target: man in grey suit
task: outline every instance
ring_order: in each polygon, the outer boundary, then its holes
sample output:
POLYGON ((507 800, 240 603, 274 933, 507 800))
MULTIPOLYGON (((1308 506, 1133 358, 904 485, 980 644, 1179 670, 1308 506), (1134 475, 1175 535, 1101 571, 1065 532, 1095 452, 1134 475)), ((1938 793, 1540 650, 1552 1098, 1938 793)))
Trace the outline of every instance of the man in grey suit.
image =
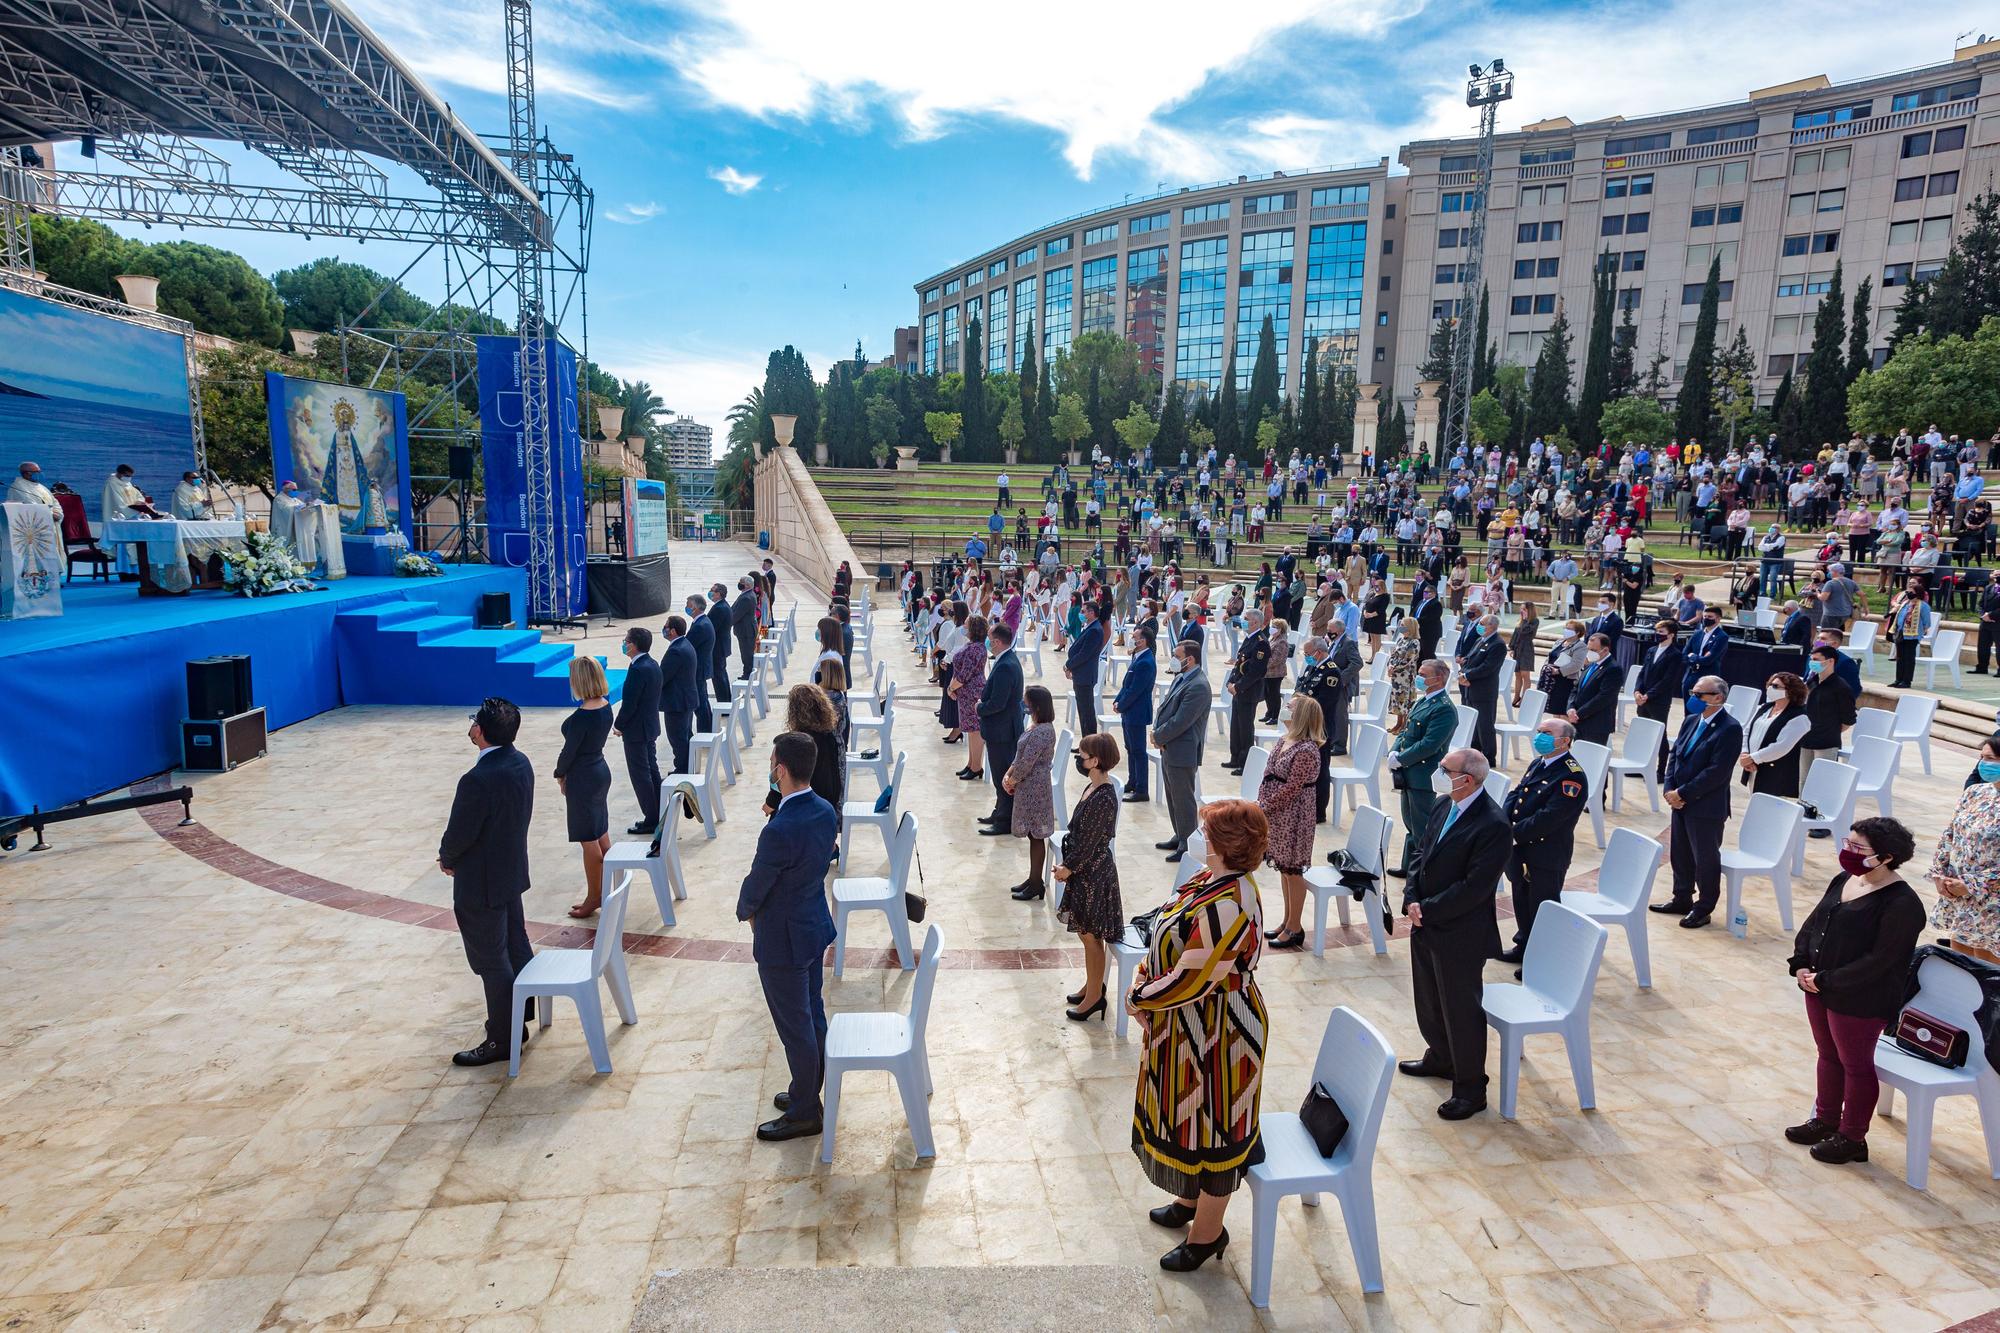
POLYGON ((1198 641, 1184 640, 1175 644, 1169 666, 1174 680, 1155 712, 1152 728, 1152 743, 1161 751, 1161 780, 1175 836, 1155 846, 1169 851, 1168 862, 1179 862, 1185 850, 1188 837, 1196 830, 1195 783, 1212 703, 1212 692, 1201 666, 1201 647, 1198 641))
POLYGON ((1327 631, 1329 640, 1328 663, 1336 685, 1333 706, 1325 721, 1330 743, 1329 750, 1331 755, 1344 756, 1348 753, 1348 718, 1360 681, 1363 664, 1358 647, 1341 620, 1336 618, 1328 622, 1327 631))

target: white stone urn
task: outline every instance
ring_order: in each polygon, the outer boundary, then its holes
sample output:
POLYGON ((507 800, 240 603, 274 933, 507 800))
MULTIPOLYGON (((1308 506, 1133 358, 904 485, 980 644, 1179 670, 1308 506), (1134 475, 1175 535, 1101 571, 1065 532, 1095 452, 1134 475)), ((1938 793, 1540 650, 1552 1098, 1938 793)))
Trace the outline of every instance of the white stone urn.
POLYGON ((948 465, 952 463, 952 451, 950 445, 940 445, 940 461, 941 465, 948 465))
POLYGON ((1066 452, 1067 464, 1070 468, 1075 468, 1081 466, 1082 452, 1080 449, 1071 449, 1066 452))
POLYGON ((301 329, 291 329, 290 334, 295 354, 302 358, 309 358, 313 355, 318 339, 323 336, 320 332, 301 329))
POLYGON ((1006 448, 1004 451, 1005 461, 1009 467, 1019 466, 1019 452, 1018 448, 1006 448))
POLYGON ((625 410, 622 406, 597 406, 596 411, 600 432, 606 440, 616 440, 620 438, 625 410))
POLYGON ((913 446, 895 446, 894 450, 896 457, 896 470, 914 471, 919 469, 919 464, 917 456, 918 450, 913 446))
POLYGON ((126 303, 134 308, 157 312, 159 279, 146 275, 120 274, 115 277, 124 294, 126 303))

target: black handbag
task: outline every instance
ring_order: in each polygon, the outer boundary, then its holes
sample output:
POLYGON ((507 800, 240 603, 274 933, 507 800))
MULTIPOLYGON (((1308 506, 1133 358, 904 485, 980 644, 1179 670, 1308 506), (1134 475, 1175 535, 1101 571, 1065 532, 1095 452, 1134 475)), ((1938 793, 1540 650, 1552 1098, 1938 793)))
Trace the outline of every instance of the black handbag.
POLYGON ((1163 908, 1156 908, 1130 918, 1130 926, 1145 946, 1150 947, 1157 922, 1163 908))
POLYGON ((1330 1157, 1348 1133, 1350 1121, 1323 1082, 1314 1082, 1300 1107, 1299 1116, 1301 1122, 1313 1139, 1317 1150, 1322 1157, 1330 1157))

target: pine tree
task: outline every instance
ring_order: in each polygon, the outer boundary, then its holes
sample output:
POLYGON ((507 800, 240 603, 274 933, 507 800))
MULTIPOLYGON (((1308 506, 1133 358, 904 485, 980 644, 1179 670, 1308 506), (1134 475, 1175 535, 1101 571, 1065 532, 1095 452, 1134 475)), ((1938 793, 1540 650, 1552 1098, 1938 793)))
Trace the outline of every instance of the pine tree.
POLYGON ((1475 342, 1473 347, 1471 392, 1474 396, 1483 389, 1490 387, 1492 368, 1486 359, 1490 336, 1490 301, 1488 288, 1482 284, 1477 311, 1475 342))
POLYGON ((1608 382, 1608 401, 1633 395, 1638 385, 1635 364, 1637 330, 1633 318, 1631 305, 1625 304, 1621 308, 1618 326, 1614 332, 1608 382))
POLYGON ((1406 451, 1409 438, 1407 416, 1402 403, 1398 401, 1382 423, 1379 432, 1378 458, 1385 459, 1397 457, 1406 451))
POLYGON ((1215 444, 1220 456, 1226 458, 1241 451, 1244 445, 1241 417, 1238 408, 1232 352, 1226 359, 1223 373, 1221 390, 1216 399, 1215 444))
POLYGON ((1925 325, 1929 286, 1929 281, 1914 281, 1905 287, 1888 340, 1888 345, 1892 353, 1905 339, 1922 335, 1925 325))
POLYGON ((1278 449, 1281 456, 1288 458, 1301 448, 1297 417, 1291 397, 1285 397, 1282 402, 1278 417, 1279 432, 1278 437, 1278 449))
POLYGON ((1707 440, 1714 404, 1714 359, 1720 295, 1720 256, 1712 259, 1704 286, 1695 328, 1676 404, 1675 434, 1683 440, 1707 440))
POLYGON ((1716 414, 1726 426, 1728 445, 1734 447, 1738 430, 1755 408, 1755 356, 1749 345, 1744 327, 1737 325, 1730 343, 1715 357, 1713 378, 1716 414))
MULTIPOLYGON (((1936 277, 1927 284, 1921 299, 1923 327, 1934 339, 1954 335, 1972 337, 1986 316, 2000 314, 2000 198, 1989 186, 1967 206, 1967 226, 1955 240, 1936 277)), ((1915 284, 1905 294, 1905 305, 1916 296, 1915 284)))
POLYGON ((1594 450, 1601 441, 1599 418, 1609 397, 1615 296, 1615 262, 1609 253, 1601 257, 1593 277, 1593 293, 1584 369, 1578 406, 1575 435, 1579 445, 1594 450))
POLYGON ((985 392, 981 321, 976 315, 967 324, 960 407, 962 418, 961 442, 967 461, 993 461, 998 458, 997 441, 985 392))
POLYGON ((1639 381, 1641 394, 1657 403, 1664 402, 1669 378, 1665 371, 1672 366, 1673 358, 1668 341, 1668 312, 1666 296, 1662 295, 1655 349, 1647 359, 1647 367, 1639 381))
POLYGON ((1321 413, 1328 425, 1326 445, 1344 450, 1352 449, 1354 441, 1354 418, 1359 397, 1355 370, 1350 364, 1343 362, 1328 369, 1321 413))
POLYGON ((1273 317, 1267 313, 1260 328, 1247 399, 1245 406, 1247 420, 1260 423, 1266 416, 1275 416, 1278 410, 1280 394, 1279 374, 1273 317))
POLYGON ((1559 307, 1554 321, 1544 338, 1530 384, 1526 428, 1530 436, 1546 440, 1555 432, 1568 426, 1571 413, 1569 394, 1571 367, 1571 337, 1566 315, 1559 307))
POLYGON ((1316 454, 1325 451, 1327 438, 1322 419, 1320 385, 1321 378, 1316 369, 1316 339, 1308 339, 1305 346, 1301 375, 1298 415, 1298 432, 1303 448, 1309 452, 1316 454))
POLYGON ((1808 353, 1799 419, 1801 447, 1815 451, 1819 444, 1846 438, 1845 311, 1841 264, 1837 261, 1830 286, 1818 306, 1811 349, 1808 353))
POLYGON ((1871 367, 1872 355, 1869 319, 1872 294, 1872 277, 1866 275, 1857 286, 1852 305, 1848 334, 1848 348, 1844 379, 1850 384, 1871 367))

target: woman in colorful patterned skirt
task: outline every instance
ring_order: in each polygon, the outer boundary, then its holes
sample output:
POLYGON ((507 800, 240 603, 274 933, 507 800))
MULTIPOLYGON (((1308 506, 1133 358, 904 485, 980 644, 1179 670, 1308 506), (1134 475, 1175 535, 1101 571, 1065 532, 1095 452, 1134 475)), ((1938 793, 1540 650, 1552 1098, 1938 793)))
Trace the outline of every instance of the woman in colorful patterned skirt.
POLYGON ((1225 1249, 1229 1238, 1222 1222, 1230 1197, 1264 1153, 1259 1135, 1259 1104, 1267 1025, 1265 1006, 1253 974, 1263 946, 1260 905, 1250 873, 1265 857, 1269 832, 1265 815, 1254 802, 1227 799, 1203 807, 1201 825, 1207 848, 1205 865, 1159 911, 1152 929, 1148 957, 1140 966, 1126 1005, 1145 1031, 1145 1048, 1134 1113, 1132 1145, 1150 1179, 1175 1198, 1150 1212, 1151 1221, 1168 1228, 1189 1227, 1186 1239, 1159 1260, 1167 1272, 1190 1272, 1225 1249))
POLYGON ((2000 732, 1983 742, 1976 771, 1968 782, 1953 817, 1938 840, 1929 875, 1939 894, 1930 923, 1949 937, 1953 948, 1989 962, 2000 962, 2000 732))

